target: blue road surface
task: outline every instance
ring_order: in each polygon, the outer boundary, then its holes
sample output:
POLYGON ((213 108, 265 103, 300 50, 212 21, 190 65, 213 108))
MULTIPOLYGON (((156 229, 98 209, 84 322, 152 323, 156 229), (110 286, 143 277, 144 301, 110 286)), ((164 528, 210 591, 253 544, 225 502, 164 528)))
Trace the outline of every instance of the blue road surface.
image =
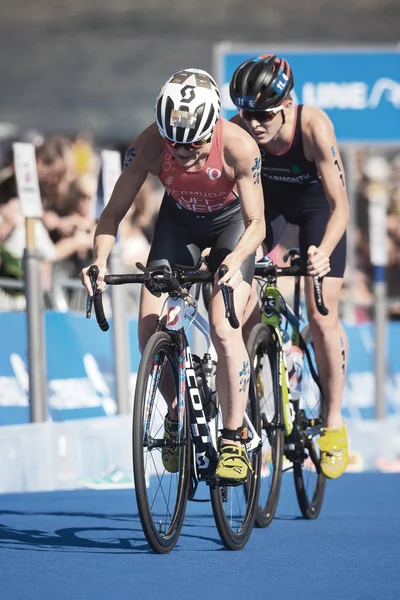
POLYGON ((276 519, 267 530, 254 530, 248 545, 241 552, 230 552, 223 549, 215 527, 210 503, 190 503, 180 540, 175 550, 168 555, 158 556, 150 551, 142 533, 133 490, 93 491, 84 490, 64 492, 0 495, 0 600, 128 599, 153 600, 188 599, 301 600, 398 600, 400 596, 400 476, 375 473, 345 474, 335 482, 328 482, 323 509, 317 521, 305 521, 300 517, 291 476, 285 476, 276 519))

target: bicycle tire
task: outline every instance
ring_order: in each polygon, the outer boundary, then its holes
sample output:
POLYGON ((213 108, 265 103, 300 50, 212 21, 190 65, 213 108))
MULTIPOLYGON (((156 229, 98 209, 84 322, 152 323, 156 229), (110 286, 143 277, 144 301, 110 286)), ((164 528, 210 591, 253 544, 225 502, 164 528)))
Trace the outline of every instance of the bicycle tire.
MULTIPOLYGON (((255 512, 257 505, 260 480, 260 449, 258 448, 250 453, 250 460, 254 474, 250 474, 246 483, 236 486, 226 485, 228 486, 210 485, 210 492, 212 507, 216 526, 225 548, 233 551, 240 550, 245 546, 249 539, 254 526, 255 512), (239 508, 243 505, 243 514, 233 514, 232 505, 237 502, 239 508), (228 504, 229 508, 225 513, 224 504, 228 504)), ((261 437, 259 406, 256 396, 254 378, 251 374, 249 385, 249 397, 246 411, 257 433, 261 437)))
POLYGON ((280 494, 282 475, 284 446, 283 413, 281 391, 279 384, 279 368, 277 346, 273 339, 271 330, 267 325, 259 323, 252 330, 247 341, 247 349, 252 367, 253 367, 256 384, 256 389, 260 410, 263 447, 261 451, 261 475, 259 501, 256 509, 255 522, 256 527, 265 528, 270 525, 275 515, 280 494))
POLYGON ((167 406, 163 393, 159 392, 158 384, 162 385, 164 368, 171 373, 175 389, 174 394, 178 393, 178 365, 176 351, 170 335, 165 332, 155 332, 146 345, 140 364, 136 383, 132 430, 132 446, 135 492, 140 519, 147 542, 154 552, 161 554, 169 553, 176 545, 182 528, 187 504, 190 476, 190 459, 189 422, 186 397, 183 424, 183 438, 184 442, 179 451, 179 468, 176 474, 168 474, 162 465, 161 454, 163 439, 163 427, 167 406), (158 490, 161 492, 161 500, 151 496, 158 490), (164 481, 167 494, 171 494, 171 505, 166 505, 169 498, 164 491, 164 481), (161 510, 157 507, 161 501, 165 501, 166 507, 161 510), (164 525, 162 519, 169 520, 164 525), (154 478, 154 469, 158 477, 154 478), (160 463, 160 474, 157 470, 160 463), (155 446, 158 440, 159 446, 155 446))
MULTIPOLYGON (((311 520, 316 519, 319 515, 322 507, 325 491, 326 479, 320 468, 318 471, 319 453, 319 449, 313 438, 309 442, 311 451, 316 452, 312 462, 316 462, 317 466, 308 464, 303 460, 293 462, 293 473, 297 499, 299 507, 304 518, 311 520), (309 490, 307 484, 310 480, 312 475, 313 477, 309 490), (312 472, 316 469, 315 473, 312 472)), ((319 408, 315 409, 316 414, 312 416, 318 417, 323 421, 325 414, 325 403, 323 395, 321 391, 320 383, 316 381, 315 375, 318 377, 317 367, 314 360, 312 364, 314 372, 313 375, 307 355, 304 353, 304 361, 302 387, 302 395, 305 387, 306 379, 306 369, 310 370, 310 378, 314 381, 315 389, 319 389, 319 408)), ((312 359, 313 351, 311 333, 309 326, 307 325, 300 334, 301 344, 308 348, 312 359)), ((311 386, 305 390, 303 402, 306 403, 308 393, 311 393, 311 386)), ((301 423, 297 424, 301 436, 302 432, 301 423)))

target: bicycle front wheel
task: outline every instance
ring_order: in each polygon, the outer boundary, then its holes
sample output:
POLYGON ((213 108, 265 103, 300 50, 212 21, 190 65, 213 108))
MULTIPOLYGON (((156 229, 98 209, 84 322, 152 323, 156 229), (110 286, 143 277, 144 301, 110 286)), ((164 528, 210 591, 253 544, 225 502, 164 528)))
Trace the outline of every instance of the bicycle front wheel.
POLYGON ((282 476, 284 437, 281 393, 279 383, 279 367, 277 345, 272 337, 272 333, 269 327, 259 322, 252 330, 248 339, 247 348, 254 374, 256 385, 256 390, 261 418, 262 449, 261 454, 261 475, 259 499, 256 511, 255 521, 256 526, 265 528, 270 525, 275 515, 279 499, 282 476))
POLYGON ((169 334, 165 332, 156 332, 148 341, 141 360, 136 385, 133 416, 132 443, 135 490, 139 514, 144 533, 151 548, 158 553, 166 553, 172 550, 176 544, 183 524, 188 496, 190 465, 189 423, 186 399, 183 418, 183 429, 175 437, 165 436, 164 422, 168 409, 168 405, 172 404, 178 396, 178 364, 175 347, 169 334), (169 467, 170 473, 165 469, 162 459, 162 449, 168 447, 176 452, 175 465, 169 467))
MULTIPOLYGON (((251 534, 253 528, 258 498, 260 479, 260 449, 258 445, 248 452, 253 472, 249 474, 246 483, 237 485, 210 486, 211 499, 215 522, 222 541, 228 550, 240 550, 245 546, 251 534)), ((249 394, 246 412, 258 436, 261 437, 259 407, 256 396, 254 379, 252 375, 249 385, 249 394)), ((250 430, 248 443, 253 439, 250 430)))
POLYGON ((324 422, 325 410, 325 403, 320 384, 310 329, 307 325, 301 333, 301 343, 304 354, 304 360, 302 372, 301 393, 296 419, 301 442, 304 446, 304 457, 295 461, 293 465, 294 480, 297 498, 302 515, 307 519, 316 519, 320 513, 324 498, 326 479, 320 467, 320 451, 317 442, 324 422))

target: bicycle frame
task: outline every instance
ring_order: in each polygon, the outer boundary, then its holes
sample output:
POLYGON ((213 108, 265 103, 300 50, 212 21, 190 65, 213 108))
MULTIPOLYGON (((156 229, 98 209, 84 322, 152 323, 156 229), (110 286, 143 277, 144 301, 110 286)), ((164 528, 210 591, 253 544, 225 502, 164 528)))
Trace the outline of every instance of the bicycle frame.
MULTIPOLYGON (((202 480, 210 481, 214 475, 216 462, 218 457, 215 421, 218 415, 208 423, 204 413, 203 406, 197 383, 191 349, 186 336, 187 331, 193 324, 201 333, 205 339, 208 351, 212 354, 213 350, 208 321, 198 312, 197 302, 190 296, 184 298, 169 296, 166 300, 166 326, 162 327, 164 331, 173 332, 177 338, 179 346, 178 351, 179 386, 178 403, 178 426, 179 436, 183 435, 183 424, 186 389, 190 398, 189 407, 191 438, 193 443, 195 455, 194 465, 196 482, 202 480), (185 330, 186 321, 188 324, 185 330)), ((246 445, 248 451, 255 450, 261 441, 250 420, 245 412, 244 418, 245 424, 251 434, 251 438, 246 445)), ((184 440, 180 439, 180 443, 184 443, 184 440)))
MULTIPOLYGON (((289 437, 293 431, 293 428, 296 417, 296 412, 290 389, 288 368, 286 356, 283 349, 283 338, 281 326, 281 316, 279 308, 282 298, 275 282, 267 282, 262 291, 262 299, 264 306, 262 313, 262 322, 272 330, 273 339, 277 339, 279 349, 278 353, 279 375, 279 385, 282 395, 285 437, 289 437)), ((289 305, 285 303, 285 316, 288 323, 292 328, 292 341, 295 345, 300 346, 306 355, 314 380, 320 388, 307 348, 302 341, 300 334, 301 321, 300 310, 300 276, 295 276, 294 311, 289 305)), ((320 424, 310 428, 310 433, 316 429, 320 429, 320 424)))
MULTIPOLYGON (((278 343, 278 349, 279 379, 278 383, 282 393, 284 425, 285 436, 289 436, 292 433, 295 417, 289 383, 289 377, 286 357, 283 348, 283 339, 280 325, 281 319, 277 308, 281 301, 281 296, 275 284, 267 284, 263 290, 263 300, 267 305, 267 309, 262 311, 262 322, 272 330, 273 339, 277 339, 278 343)), ((292 313, 294 319, 299 323, 297 317, 292 313)))

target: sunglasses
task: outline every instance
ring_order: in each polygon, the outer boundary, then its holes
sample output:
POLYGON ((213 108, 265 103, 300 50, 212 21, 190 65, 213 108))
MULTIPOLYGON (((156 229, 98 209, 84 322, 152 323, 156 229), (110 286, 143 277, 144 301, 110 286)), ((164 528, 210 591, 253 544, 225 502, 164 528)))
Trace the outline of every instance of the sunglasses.
POLYGON ((195 142, 187 143, 176 142, 172 141, 165 137, 163 138, 166 143, 173 148, 182 148, 188 150, 193 150, 201 148, 204 145, 210 142, 211 138, 200 140, 195 142))
POLYGON ((249 121, 255 120, 259 122, 259 123, 268 122, 272 121, 281 110, 285 107, 283 105, 273 109, 259 110, 246 110, 242 109, 239 111, 241 116, 244 120, 249 121))

